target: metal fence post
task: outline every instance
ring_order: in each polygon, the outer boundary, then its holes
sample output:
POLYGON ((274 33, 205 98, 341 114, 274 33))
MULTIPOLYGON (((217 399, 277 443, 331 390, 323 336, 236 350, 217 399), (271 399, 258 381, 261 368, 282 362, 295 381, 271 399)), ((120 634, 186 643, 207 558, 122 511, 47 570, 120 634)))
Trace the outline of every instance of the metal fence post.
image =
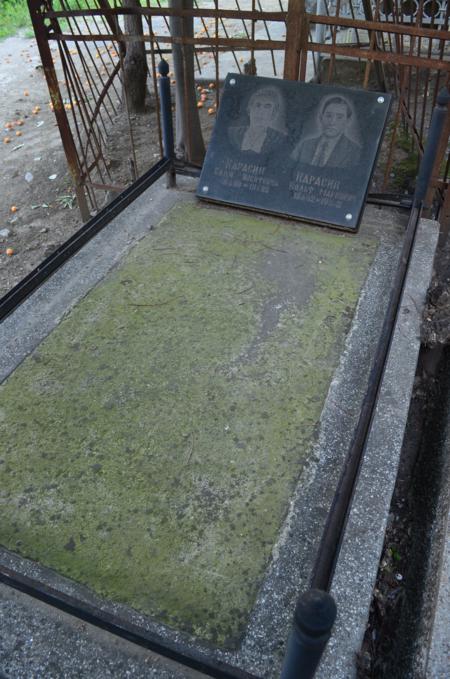
POLYGON ((294 624, 289 639, 285 658, 281 675, 281 679, 312 679, 331 634, 331 630, 336 617, 336 605, 332 596, 324 591, 316 589, 311 589, 299 598, 294 615, 294 624))
POLYGON ((81 170, 76 147, 68 118, 65 110, 56 72, 54 67, 52 54, 49 46, 48 37, 49 30, 45 24, 42 14, 45 9, 43 3, 38 0, 28 0, 28 7, 45 75, 54 112, 57 122, 68 166, 73 182, 78 204, 83 221, 87 222, 91 216, 84 187, 85 177, 81 170))
POLYGON ((169 69, 169 65, 166 60, 162 59, 158 65, 159 79, 159 89, 161 113, 162 132, 164 156, 172 161, 168 173, 168 178, 167 184, 170 189, 176 185, 176 176, 173 162, 175 158, 172 113, 172 107, 170 87, 169 69))
POLYGON ((423 156, 420 164, 413 201, 413 206, 417 207, 424 202, 430 182, 432 178, 433 171, 449 109, 450 95, 448 88, 444 87, 438 94, 432 116, 427 140, 423 156))

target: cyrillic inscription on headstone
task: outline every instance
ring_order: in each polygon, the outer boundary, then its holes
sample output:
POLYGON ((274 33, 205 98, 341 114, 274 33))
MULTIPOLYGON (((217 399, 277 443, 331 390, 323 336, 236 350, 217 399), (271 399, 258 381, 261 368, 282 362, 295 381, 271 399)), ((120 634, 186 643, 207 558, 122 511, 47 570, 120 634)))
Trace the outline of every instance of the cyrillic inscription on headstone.
POLYGON ((309 84, 266 78, 228 74, 216 123, 201 175, 197 195, 203 199, 245 207, 352 230, 357 230, 385 125, 390 103, 390 95, 340 87, 309 84))

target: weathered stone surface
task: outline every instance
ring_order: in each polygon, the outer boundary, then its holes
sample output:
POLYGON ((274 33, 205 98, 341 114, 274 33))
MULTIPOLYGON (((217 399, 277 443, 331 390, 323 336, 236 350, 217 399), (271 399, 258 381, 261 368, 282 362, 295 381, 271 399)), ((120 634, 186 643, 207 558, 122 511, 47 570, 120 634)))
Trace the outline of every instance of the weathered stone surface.
POLYGON ((339 360, 361 289, 379 243, 371 230, 356 237, 275 221, 183 204, 171 212, 104 281, 81 301, 42 344, 5 380, 1 395, 2 458, 0 467, 2 510, 0 543, 93 589, 98 594, 129 605, 168 624, 230 648, 236 645, 246 624, 268 564, 298 478, 312 448, 325 397, 339 360))

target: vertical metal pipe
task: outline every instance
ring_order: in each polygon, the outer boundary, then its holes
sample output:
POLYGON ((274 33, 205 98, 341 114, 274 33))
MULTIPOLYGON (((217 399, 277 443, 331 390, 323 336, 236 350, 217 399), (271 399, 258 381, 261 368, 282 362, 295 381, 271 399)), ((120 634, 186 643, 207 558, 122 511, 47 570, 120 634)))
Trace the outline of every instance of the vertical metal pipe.
MULTIPOLYGON (((315 28, 315 32, 314 39, 316 43, 321 44, 325 44, 326 34, 326 24, 316 24, 315 28)), ((321 63, 323 55, 318 51, 317 56, 315 74, 316 82, 320 82, 320 71, 321 63)), ((316 7, 316 15, 326 15, 325 0, 317 0, 316 7)))
POLYGON ((83 221, 88 221, 91 216, 84 188, 84 177, 81 171, 79 158, 63 102, 49 44, 49 31, 44 22, 42 10, 43 5, 37 0, 28 0, 28 6, 33 27, 51 99, 70 173, 73 181, 78 204, 83 221))
POLYGON ((281 679, 311 679, 314 675, 331 634, 331 630, 335 620, 337 609, 333 598, 326 592, 316 589, 311 589, 300 597, 295 610, 293 627, 289 639, 285 658, 281 675, 281 679))
POLYGON ((433 112, 426 145, 422 159, 420 164, 418 176, 416 182, 416 188, 413 200, 413 206, 417 207, 423 203, 432 177, 434 165, 449 112, 450 95, 449 90, 445 87, 439 92, 433 112))
POLYGON ((172 106, 170 89, 169 66, 168 62, 162 58, 158 66, 159 78, 159 91, 161 112, 162 134, 164 157, 172 161, 168 173, 168 187, 171 188, 175 186, 176 182, 176 176, 173 162, 175 158, 173 126, 172 117, 172 106))

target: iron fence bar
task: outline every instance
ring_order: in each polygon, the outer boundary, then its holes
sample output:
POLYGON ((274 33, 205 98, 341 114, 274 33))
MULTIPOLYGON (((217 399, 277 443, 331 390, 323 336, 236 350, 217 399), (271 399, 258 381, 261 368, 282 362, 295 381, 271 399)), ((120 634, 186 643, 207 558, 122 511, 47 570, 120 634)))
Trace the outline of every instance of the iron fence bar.
POLYGON ((169 64, 163 58, 158 65, 159 80, 158 80, 160 107, 160 115, 162 127, 162 140, 164 156, 170 160, 170 167, 168 170, 168 188, 173 188, 176 183, 176 177, 174 165, 175 154, 174 143, 173 123, 172 116, 172 107, 169 72, 169 64))
MULTIPOLYGON (((205 8, 197 9, 175 9, 166 7, 150 8, 141 6, 132 9, 123 7, 106 9, 91 9, 60 11, 51 10, 47 11, 43 11, 44 18, 65 18, 68 16, 119 16, 128 14, 132 14, 185 17, 198 17, 203 16, 213 19, 216 17, 218 10, 205 8)), ((286 12, 282 11, 234 10, 220 9, 220 15, 224 18, 245 19, 259 21, 265 20, 285 22, 286 18, 286 12)))
MULTIPOLYGON (((114 36, 119 42, 119 52, 122 53, 126 50, 126 43, 124 39, 124 35, 119 29, 117 37, 112 33, 108 33, 104 35, 101 41, 104 42, 107 40, 113 40, 114 36)), ((100 51, 100 47, 98 47, 99 58, 103 66, 108 73, 107 66, 100 51)), ((92 35, 91 29, 85 17, 83 16, 85 26, 89 34, 92 35)), ((117 97, 120 98, 120 95, 116 87, 114 82, 112 82, 112 86, 117 97)), ((104 17, 109 18, 107 14, 105 14, 107 10, 105 8, 100 15, 103 20, 104 17)), ((68 13, 71 18, 75 16, 76 12, 72 10, 68 10, 68 13)), ((93 22, 98 31, 100 30, 97 22, 95 16, 93 18, 93 22)), ((114 111, 116 106, 110 100, 114 111)), ((80 7, 78 0, 76 0, 78 7, 80 7)), ((100 76, 100 73, 97 68, 97 70, 100 76)), ((108 23, 108 27, 111 28, 109 25, 108 23)))
POLYGON ((289 639, 280 679, 312 679, 314 676, 324 650, 331 635, 331 631, 336 618, 337 610, 333 597, 324 591, 311 589, 300 597, 297 603, 294 615, 294 623, 289 639))
MULTIPOLYGON (((272 67, 273 67, 274 74, 276 77, 277 73, 275 60, 275 56, 273 50, 270 50, 271 52, 272 67)), ((266 20, 263 20, 263 23, 268 40, 272 38, 271 37, 266 20)), ((258 7, 259 11, 263 12, 263 8, 260 1, 261 0, 257 0, 258 7)))
POLYGON ((182 642, 174 642, 164 639, 161 635, 122 619, 96 606, 59 591, 35 579, 16 572, 5 566, 0 565, 0 582, 37 599, 47 604, 118 636, 191 668, 202 672, 217 679, 261 679, 255 675, 240 669, 218 659, 211 658, 202 652, 190 647, 184 646, 182 642))
MULTIPOLYGON (((180 9, 139 7, 131 9, 123 8, 111 8, 111 10, 100 10, 42 11, 43 18, 63 18, 79 16, 86 17, 92 16, 136 14, 163 16, 192 17, 208 17, 213 19, 217 17, 233 19, 247 19, 251 21, 265 21, 286 22, 286 12, 278 12, 253 10, 247 11, 243 10, 209 9, 180 9)), ((404 36, 408 35, 425 37, 429 37, 439 41, 446 41, 450 39, 450 31, 436 28, 428 28, 416 25, 364 20, 360 19, 356 20, 341 16, 331 16, 308 13, 309 20, 313 24, 323 24, 331 26, 340 26, 354 28, 364 29, 397 34, 404 36)), ((111 40, 111 34, 109 34, 99 40, 111 40)), ((127 41, 126 35, 122 34, 120 40, 127 41)))
POLYGON ((363 403, 360 415, 328 515, 315 563, 310 587, 326 591, 330 589, 335 568, 343 538, 358 472, 363 458, 365 445, 372 421, 390 347, 400 302, 404 287, 417 230, 427 189, 430 182, 433 164, 442 136, 447 115, 450 96, 448 90, 443 90, 439 96, 438 103, 433 112, 428 141, 421 164, 411 211, 383 326, 369 378, 369 384, 363 403))
MULTIPOLYGON (((63 42, 60 46, 61 60, 64 74, 67 86, 74 126, 76 130, 79 141, 79 146, 84 162, 82 163, 88 172, 88 163, 87 161, 90 150, 93 158, 97 158, 95 165, 98 173, 102 182, 104 181, 103 175, 100 166, 100 160, 104 160, 102 152, 102 141, 101 131, 95 120, 90 103, 85 104, 83 96, 84 90, 80 87, 78 74, 70 57, 67 45, 63 42), (75 108, 78 104, 79 115, 82 128, 86 137, 85 142, 85 150, 81 136, 75 108), (98 137, 95 129, 95 125, 99 133, 98 137), (89 112, 86 108, 90 109, 91 114, 89 117, 89 112)), ((106 176, 111 180, 111 175, 105 163, 103 163, 106 176)))
POLYGON ((434 109, 428 137, 419 170, 413 202, 413 206, 418 206, 424 202, 436 162, 440 155, 438 151, 442 141, 446 144, 448 140, 442 140, 443 133, 447 119, 449 115, 450 93, 447 88, 443 88, 437 96, 436 105, 434 109))
MULTIPOLYGON (((408 54, 400 54, 367 49, 360 49, 356 46, 346 47, 342 44, 331 45, 323 43, 309 43, 308 50, 315 52, 321 52, 338 55, 389 62, 395 65, 416 66, 435 69, 450 73, 450 62, 442 59, 429 59, 408 54)), ((286 46, 286 40, 276 40, 258 39, 254 41, 240 38, 204 38, 200 39, 187 37, 174 37, 162 35, 154 35, 154 39, 163 43, 172 44, 204 45, 227 51, 231 48, 244 50, 249 49, 255 50, 284 50, 286 46)), ((52 33, 51 38, 63 41, 69 41, 94 42, 109 39, 109 36, 99 35, 82 36, 60 33, 52 33)), ((151 39, 149 33, 142 36, 133 36, 133 40, 147 42, 151 39)), ((128 36, 124 36, 124 40, 128 41, 128 36)))
POLYGON ((310 588, 330 591, 335 568, 343 538, 357 476, 363 457, 366 440, 370 429, 385 365, 387 359, 400 300, 414 243, 421 212, 420 207, 412 207, 410 214, 394 282, 374 360, 369 378, 368 387, 362 406, 359 418, 328 515, 313 569, 310 588))
MULTIPOLYGON (((150 44, 150 55, 152 67, 152 75, 154 95, 155 97, 157 121, 158 139, 161 157, 164 155, 161 128, 161 118, 159 94, 158 90, 155 51, 155 42, 153 35, 153 29, 152 18, 149 16, 148 21, 149 29, 151 37, 150 44)), ((160 58, 162 58, 162 54, 157 43, 156 42, 156 47, 158 50, 160 58)), ((148 3, 151 0, 147 0, 148 3)))
MULTIPOLYGON (((88 55, 94 69, 101 83, 104 84, 102 79, 100 70, 97 65, 95 61, 94 57, 89 49, 86 49, 88 55)), ((114 114, 116 114, 117 110, 110 95, 108 86, 107 91, 107 96, 114 114)), ((92 83, 96 90, 98 95, 100 96, 100 92, 97 84, 92 76, 91 70, 89 72, 91 77, 92 83)), ((76 28, 80 33, 81 37, 83 35, 80 28, 74 17, 73 21, 76 28)), ((84 22, 90 34, 91 32, 88 25, 86 19, 84 22)), ((112 118, 105 104, 105 110, 107 110, 110 119, 112 122, 112 118)), ((78 48, 78 41, 75 41, 75 43, 78 48)), ((119 93, 115 90, 117 97, 119 93)))
POLYGON ((78 203, 83 219, 87 219, 89 215, 89 208, 82 184, 79 160, 75 143, 63 102, 48 41, 48 31, 43 18, 39 0, 28 0, 28 6, 41 60, 44 68, 44 72, 59 130, 69 170, 73 180, 78 203))

